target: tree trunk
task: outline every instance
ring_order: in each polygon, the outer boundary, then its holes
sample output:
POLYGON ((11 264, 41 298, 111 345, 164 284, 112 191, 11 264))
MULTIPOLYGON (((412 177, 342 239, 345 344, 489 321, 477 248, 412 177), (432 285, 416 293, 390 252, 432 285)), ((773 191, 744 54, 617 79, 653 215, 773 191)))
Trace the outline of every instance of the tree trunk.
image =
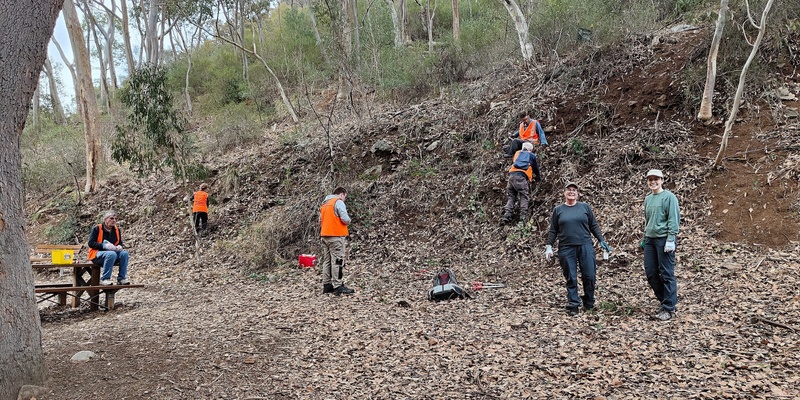
POLYGON ((136 70, 136 64, 133 55, 130 36, 129 21, 127 7, 127 0, 122 0, 120 3, 121 23, 125 56, 128 68, 128 77, 136 70))
POLYGON ((107 69, 106 60, 104 56, 104 50, 98 35, 97 33, 98 25, 96 20, 90 12, 90 9, 86 0, 84 0, 84 12, 86 16, 86 23, 97 50, 98 59, 98 63, 100 70, 100 103, 107 113, 110 109, 110 98, 109 87, 107 77, 107 69))
POLYGON ((459 43, 460 37, 460 27, 459 8, 459 4, 458 0, 452 0, 452 4, 453 20, 452 19, 453 39, 454 43, 459 43))
MULTIPOLYGON (((182 30, 178 29, 177 33, 183 47, 183 50, 186 55, 187 61, 187 70, 185 76, 184 97, 185 95, 186 106, 187 112, 191 114, 192 112, 192 102, 189 90, 189 83, 192 66, 192 51, 187 44, 182 30)), ((192 42, 193 38, 190 38, 190 45, 192 42)))
POLYGON ((55 74, 49 58, 47 58, 44 65, 46 74, 48 78, 51 104, 53 115, 53 119, 56 124, 65 125, 66 119, 57 86, 57 82, 55 78, 55 74))
POLYGON ((40 78, 37 85, 32 99, 32 119, 33 129, 37 132, 41 132, 40 117, 40 102, 41 104, 40 95, 41 95, 40 88, 40 84, 41 80, 40 78))
POLYGON ((515 0, 500 0, 506 8, 515 24, 515 28, 518 34, 522 57, 527 62, 531 61, 533 54, 533 46, 530 41, 529 37, 527 21, 515 0))
MULTIPOLYGON (((73 86, 73 90, 76 94, 80 91, 77 86, 78 84, 77 74, 74 66, 66 56, 58 41, 52 36, 51 41, 56 47, 58 51, 63 62, 69 71, 72 79, 73 86)), ((76 109, 78 115, 82 115, 81 104, 76 101, 76 109)))
POLYGON ((351 0, 350 14, 351 24, 353 35, 353 50, 352 55, 353 65, 358 65, 359 61, 360 45, 360 33, 359 24, 358 9, 357 0, 351 0))
MULTIPOLYGON (((713 164, 714 167, 719 166, 727 146, 728 139, 734 122, 739 109, 744 88, 746 74, 749 66, 757 54, 766 29, 766 20, 774 0, 768 0, 762 13, 760 26, 757 27, 759 31, 756 39, 752 47, 750 54, 743 67, 740 76, 736 92, 730 114, 725 124, 725 128, 720 147, 713 164)), ((749 17, 749 8, 748 15, 749 17)))
MULTIPOLYGON (((245 48, 245 32, 246 18, 244 12, 244 6, 243 1, 238 1, 238 23, 240 44, 245 48)), ((243 79, 248 86, 250 85, 249 72, 249 63, 247 57, 247 55, 243 52, 241 56, 242 61, 242 65, 243 79)))
POLYGON ((426 22, 428 37, 428 42, 429 52, 433 52, 435 43, 433 37, 433 24, 435 15, 435 11, 438 4, 434 1, 432 9, 431 6, 431 0, 427 0, 425 7, 425 12, 426 22))
POLYGON ((16 399, 22 386, 28 384, 37 385, 43 383, 46 374, 41 337, 41 328, 34 291, 34 281, 28 253, 28 243, 25 231, 26 222, 23 207, 24 200, 21 179, 21 162, 20 139, 31 102, 47 52, 47 43, 53 32, 55 22, 62 4, 62 0, 15 0, 0 2, 0 35, 3 44, 0 48, 0 60, 4 60, 0 73, 0 132, 0 339, 0 399, 16 399))
POLYGON ((407 27, 408 14, 408 10, 406 0, 398 0, 399 4, 400 18, 400 23, 402 39, 402 44, 410 43, 410 39, 407 27))
POLYGON ((712 117, 713 97, 716 75, 716 63, 720 41, 722 36, 728 9, 728 0, 721 0, 719 13, 707 60, 707 75, 698 118, 703 121, 709 121, 712 117))
POLYGON ((85 192, 93 192, 96 187, 96 173, 100 157, 101 141, 97 125, 99 114, 91 74, 91 64, 82 35, 80 22, 73 0, 65 0, 63 10, 64 18, 69 34, 75 60, 77 80, 76 87, 76 103, 80 103, 81 118, 83 122, 86 144, 86 177, 85 192))
POLYGON ((112 0, 111 4, 112 8, 111 10, 107 11, 108 27, 104 33, 106 41, 106 54, 107 58, 106 63, 109 69, 109 75, 110 83, 109 94, 113 97, 114 92, 118 87, 118 82, 115 69, 113 50, 115 39, 115 19, 116 3, 112 0))
POLYGON ((341 36, 342 48, 344 49, 345 61, 348 64, 352 59, 352 54, 353 50, 352 43, 352 28, 351 24, 352 18, 352 9, 350 4, 352 0, 342 0, 342 31, 341 36))
POLYGON ((145 29, 145 43, 147 47, 146 58, 147 62, 154 65, 158 65, 158 35, 157 30, 158 0, 149 0, 148 12, 145 29))
POLYGON ((393 24, 394 32, 394 45, 397 49, 403 45, 403 37, 402 24, 400 18, 396 9, 395 8, 393 0, 385 0, 386 3, 390 11, 393 24))
POLYGON ((307 4, 311 23, 315 38, 316 44, 324 60, 328 63, 329 59, 323 44, 321 37, 313 8, 313 0, 307 0, 307 4))

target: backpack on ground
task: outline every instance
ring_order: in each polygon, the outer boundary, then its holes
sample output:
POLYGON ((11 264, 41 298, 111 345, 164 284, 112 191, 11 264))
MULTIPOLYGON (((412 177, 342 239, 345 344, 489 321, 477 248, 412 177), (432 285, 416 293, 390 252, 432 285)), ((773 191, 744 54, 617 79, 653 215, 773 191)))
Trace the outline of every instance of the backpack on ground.
POLYGON ((454 273, 448 268, 443 268, 433 279, 433 283, 434 287, 430 290, 428 296, 429 300, 434 301, 450 300, 458 298, 463 299, 467 299, 471 297, 469 295, 464 289, 459 286, 454 273))

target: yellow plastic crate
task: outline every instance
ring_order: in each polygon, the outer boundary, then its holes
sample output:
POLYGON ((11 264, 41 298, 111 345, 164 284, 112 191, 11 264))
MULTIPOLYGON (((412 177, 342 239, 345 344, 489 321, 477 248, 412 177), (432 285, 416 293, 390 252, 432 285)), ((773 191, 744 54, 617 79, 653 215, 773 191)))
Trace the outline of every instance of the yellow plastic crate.
POLYGON ((52 259, 52 264, 69 264, 73 263, 74 257, 74 250, 62 249, 53 249, 51 253, 52 259))

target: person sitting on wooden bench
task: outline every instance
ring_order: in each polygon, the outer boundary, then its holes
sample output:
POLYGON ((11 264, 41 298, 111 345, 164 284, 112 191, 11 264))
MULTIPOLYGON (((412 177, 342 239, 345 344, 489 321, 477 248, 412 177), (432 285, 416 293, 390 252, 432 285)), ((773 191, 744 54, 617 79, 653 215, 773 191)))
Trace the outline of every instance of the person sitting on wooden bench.
POLYGON ((118 284, 123 285, 129 285, 130 281, 127 278, 127 273, 129 258, 128 252, 124 250, 119 228, 116 225, 116 213, 112 210, 104 212, 103 223, 93 227, 88 240, 89 253, 88 254, 88 259, 98 265, 102 265, 102 272, 100 280, 100 285, 112 285, 111 277, 114 264, 119 265, 118 278, 118 284))

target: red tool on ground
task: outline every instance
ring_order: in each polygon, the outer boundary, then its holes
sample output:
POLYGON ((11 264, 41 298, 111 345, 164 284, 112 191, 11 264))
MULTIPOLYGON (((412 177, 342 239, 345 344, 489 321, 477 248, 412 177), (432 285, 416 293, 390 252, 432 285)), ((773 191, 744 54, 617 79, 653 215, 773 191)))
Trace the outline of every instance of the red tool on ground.
POLYGON ((506 287, 506 285, 505 284, 495 283, 483 282, 475 281, 472 285, 472 290, 478 291, 479 290, 487 289, 502 288, 506 287))

